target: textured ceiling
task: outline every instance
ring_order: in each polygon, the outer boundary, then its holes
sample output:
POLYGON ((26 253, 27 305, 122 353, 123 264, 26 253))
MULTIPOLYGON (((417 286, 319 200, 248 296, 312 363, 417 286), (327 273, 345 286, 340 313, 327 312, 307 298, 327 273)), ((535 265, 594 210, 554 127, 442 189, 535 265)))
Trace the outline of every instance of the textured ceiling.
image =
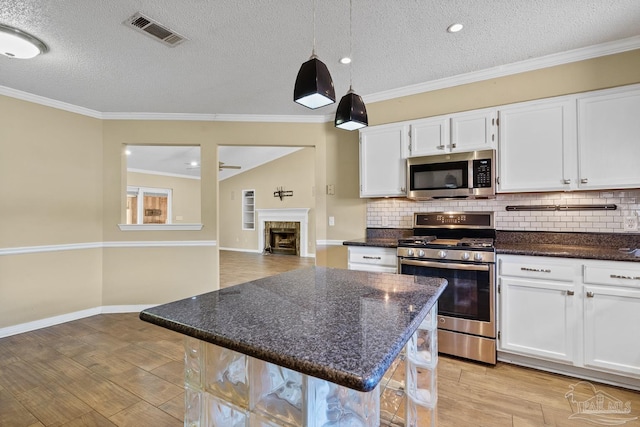
MULTIPOLYGON (((336 104, 312 111, 292 102, 292 90, 299 66, 310 57, 313 37, 312 1, 288 0, 107 0, 1 0, 0 23, 16 26, 42 39, 50 48, 49 52, 32 60, 17 60, 0 56, 0 85, 105 113, 178 113, 325 116, 335 112, 336 104), (183 45, 170 48, 123 25, 123 21, 139 11, 189 38, 183 45)), ((353 0, 353 85, 356 92, 365 97, 404 87, 529 59, 640 35, 640 0, 635 0, 353 0), (464 23, 464 30, 456 34, 446 33, 447 26, 455 22, 464 23)), ((348 91, 350 67, 338 63, 339 58, 349 53, 349 2, 345 0, 317 0, 317 54, 327 65, 333 77, 338 98, 348 91)))

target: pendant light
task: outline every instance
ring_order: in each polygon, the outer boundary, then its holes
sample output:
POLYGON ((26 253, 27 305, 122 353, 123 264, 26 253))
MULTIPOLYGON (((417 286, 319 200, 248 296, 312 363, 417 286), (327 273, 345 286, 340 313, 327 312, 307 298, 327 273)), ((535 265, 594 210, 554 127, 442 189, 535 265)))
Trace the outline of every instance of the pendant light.
POLYGON ((40 40, 30 34, 13 27, 0 24, 0 54, 12 58, 29 59, 48 51, 47 46, 40 40))
POLYGON ((316 109, 331 104, 335 102, 335 91, 332 79, 327 66, 317 58, 315 50, 316 46, 316 24, 315 20, 316 16, 316 0, 313 0, 313 45, 312 54, 309 60, 302 64, 297 76, 294 89, 294 101, 302 105, 311 109, 316 109))
MULTIPOLYGON (((350 86, 348 92, 341 98, 336 112, 334 124, 338 128, 351 131, 368 126, 368 119, 366 107, 361 97, 354 92, 352 86, 352 66, 349 64, 350 86)), ((350 0, 349 30, 350 56, 352 59, 352 0, 350 0)))

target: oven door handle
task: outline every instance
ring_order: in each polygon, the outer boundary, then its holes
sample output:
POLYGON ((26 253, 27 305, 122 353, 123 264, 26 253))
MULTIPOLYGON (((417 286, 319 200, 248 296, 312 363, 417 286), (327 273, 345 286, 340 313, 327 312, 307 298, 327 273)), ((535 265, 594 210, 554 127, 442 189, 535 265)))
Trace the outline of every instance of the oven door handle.
POLYGON ((476 271, 489 271, 490 266, 486 264, 473 264, 451 263, 447 263, 424 261, 418 261, 407 259, 401 259, 400 261, 401 265, 408 265, 420 267, 429 267, 447 269, 465 270, 476 271))

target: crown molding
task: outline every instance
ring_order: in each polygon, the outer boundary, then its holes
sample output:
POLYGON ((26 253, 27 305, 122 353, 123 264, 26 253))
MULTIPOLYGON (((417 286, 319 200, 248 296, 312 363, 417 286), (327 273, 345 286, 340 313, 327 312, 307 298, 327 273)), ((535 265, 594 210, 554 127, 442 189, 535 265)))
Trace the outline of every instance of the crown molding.
POLYGON ((25 101, 62 110, 98 119, 103 119, 103 113, 98 111, 56 100, 37 95, 3 86, 0 86, 0 95, 2 95, 25 101))
MULTIPOLYGON (((570 63, 624 52, 640 48, 640 35, 628 38, 526 60, 482 70, 476 71, 363 96, 364 103, 372 103, 457 86, 570 63)), ((308 116, 304 115, 259 115, 225 114, 166 113, 101 112, 3 86, 0 86, 0 95, 6 96, 103 120, 142 120, 165 121, 256 122, 287 123, 325 123, 334 120, 334 114, 308 116)))
POLYGON ((326 121, 325 116, 310 116, 288 115, 253 115, 231 114, 198 114, 176 113, 102 113, 103 120, 143 120, 166 121, 198 121, 221 122, 252 122, 297 123, 323 123, 326 121))
POLYGON ((640 35, 629 38, 544 56, 495 67, 431 81, 363 96, 364 103, 373 103, 411 95, 492 79, 580 61, 624 52, 640 48, 640 35))

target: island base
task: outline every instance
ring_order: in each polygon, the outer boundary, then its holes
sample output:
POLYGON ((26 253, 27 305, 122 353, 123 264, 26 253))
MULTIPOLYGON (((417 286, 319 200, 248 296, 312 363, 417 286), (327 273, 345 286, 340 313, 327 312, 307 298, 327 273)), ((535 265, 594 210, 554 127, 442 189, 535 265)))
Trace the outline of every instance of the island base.
POLYGON ((391 366, 375 389, 369 392, 361 392, 324 380, 313 377, 218 346, 189 337, 185 337, 185 414, 184 425, 190 427, 291 427, 295 426, 318 427, 336 426, 363 427, 391 426, 398 427, 428 427, 436 425, 437 381, 437 348, 436 309, 435 306, 391 366))

